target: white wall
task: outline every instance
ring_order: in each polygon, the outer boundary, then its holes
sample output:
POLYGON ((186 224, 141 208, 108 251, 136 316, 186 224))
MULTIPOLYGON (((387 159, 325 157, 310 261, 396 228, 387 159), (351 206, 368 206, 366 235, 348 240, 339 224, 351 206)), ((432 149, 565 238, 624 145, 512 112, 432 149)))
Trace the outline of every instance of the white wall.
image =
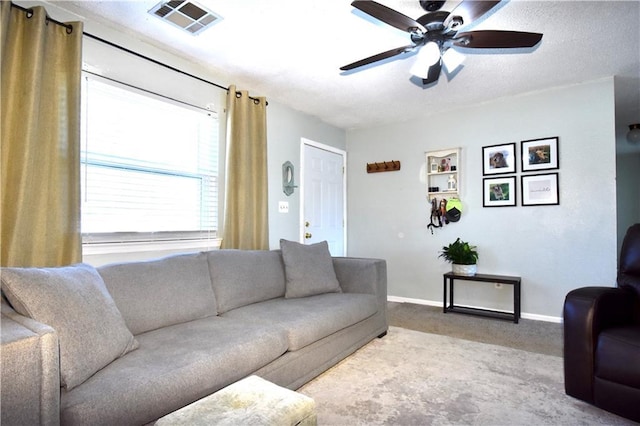
POLYGON ((617 156, 617 209, 618 231, 618 253, 627 229, 634 223, 640 223, 640 153, 626 153, 617 156))
MULTIPOLYGON (((522 311, 532 317, 560 317, 564 297, 569 290, 586 285, 613 285, 616 271, 616 206, 614 109, 613 78, 599 81, 504 99, 393 125, 347 132, 349 183, 348 189, 349 255, 386 258, 388 266, 388 292, 390 296, 442 302, 442 274, 451 268, 437 257, 441 247, 459 237, 478 246, 480 256, 478 267, 480 273, 522 276, 522 311), (519 153, 521 140, 559 136, 559 166, 560 206, 521 207, 518 199, 518 207, 482 208, 482 146, 516 142, 519 153), (462 147, 462 198, 464 211, 460 222, 450 224, 431 235, 427 228, 430 208, 426 201, 424 181, 421 177, 425 151, 451 148, 462 147), (400 160, 403 168, 397 172, 370 174, 365 173, 366 162, 400 160)), ((490 285, 456 283, 456 303, 506 310, 511 309, 511 288, 496 290, 490 285)))
POLYGON ((279 248, 279 240, 282 238, 295 241, 300 241, 300 190, 296 188, 293 194, 287 197, 282 190, 282 164, 289 160, 294 166, 294 176, 295 184, 299 185, 301 181, 300 172, 301 138, 308 139, 343 150, 346 150, 346 132, 323 122, 316 118, 280 105, 271 101, 267 110, 268 164, 269 172, 269 234, 270 248, 275 249, 279 248), (285 201, 289 203, 289 213, 280 213, 278 209, 278 201, 285 201))

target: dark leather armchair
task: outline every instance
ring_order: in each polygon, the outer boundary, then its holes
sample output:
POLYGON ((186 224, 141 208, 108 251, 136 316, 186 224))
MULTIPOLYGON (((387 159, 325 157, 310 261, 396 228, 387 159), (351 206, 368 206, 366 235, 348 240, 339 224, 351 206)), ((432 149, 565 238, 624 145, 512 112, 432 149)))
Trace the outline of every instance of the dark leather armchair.
POLYGON ((640 223, 630 227, 625 236, 621 249, 617 280, 617 287, 584 287, 569 292, 566 297, 564 307, 564 358, 565 390, 567 394, 629 419, 640 422, 640 223))

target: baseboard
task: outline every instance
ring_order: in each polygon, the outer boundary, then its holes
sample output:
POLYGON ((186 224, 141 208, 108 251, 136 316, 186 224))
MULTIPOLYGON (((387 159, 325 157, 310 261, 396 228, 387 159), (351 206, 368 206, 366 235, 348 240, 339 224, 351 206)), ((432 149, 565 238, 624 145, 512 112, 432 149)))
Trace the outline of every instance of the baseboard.
POLYGON ((563 323, 563 318, 561 317, 548 316, 536 314, 526 313, 522 313, 521 316, 522 318, 534 320, 538 321, 542 321, 556 323, 563 323))
MULTIPOLYGON (((422 305, 435 306, 442 307, 442 301, 435 301, 420 299, 409 298, 394 296, 388 296, 387 299, 390 302, 405 303, 409 303, 422 305)), ((557 323, 562 323, 562 317, 556 317, 543 315, 526 313, 521 313, 521 318, 526 319, 548 322, 557 323)), ((477 308, 483 308, 481 307, 474 307, 477 308)))

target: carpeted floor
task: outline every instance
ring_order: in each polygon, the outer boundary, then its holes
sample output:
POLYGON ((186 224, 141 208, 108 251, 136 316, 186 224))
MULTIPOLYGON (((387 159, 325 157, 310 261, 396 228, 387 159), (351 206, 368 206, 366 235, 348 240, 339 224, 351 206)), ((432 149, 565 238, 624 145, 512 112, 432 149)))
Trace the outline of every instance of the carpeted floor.
POLYGON ((384 338, 374 340, 351 356, 305 385, 298 391, 313 398, 317 404, 319 425, 629 425, 634 423, 565 395, 563 384, 562 358, 535 352, 395 327, 390 327, 389 332, 384 338))
POLYGON ((547 355, 562 356, 563 340, 562 324, 522 319, 516 325, 512 322, 482 317, 451 313, 444 314, 441 307, 402 303, 388 302, 388 320, 390 325, 428 333, 450 336, 473 341, 493 344, 547 355))

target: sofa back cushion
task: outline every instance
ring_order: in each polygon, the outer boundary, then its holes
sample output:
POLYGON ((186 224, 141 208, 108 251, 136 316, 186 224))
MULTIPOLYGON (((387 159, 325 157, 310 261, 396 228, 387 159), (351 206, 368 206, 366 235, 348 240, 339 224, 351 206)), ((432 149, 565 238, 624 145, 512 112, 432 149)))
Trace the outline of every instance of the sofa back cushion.
POLYGON ((280 244, 285 267, 286 283, 286 298, 293 298, 306 297, 326 293, 341 292, 341 288, 336 276, 331 255, 326 241, 308 245, 281 239, 280 244))
POLYGON ((136 335, 144 332, 217 314, 215 298, 211 283, 206 256, 203 252, 183 255, 177 255, 150 261, 113 264, 100 267, 98 271, 103 278, 108 289, 121 312, 130 330, 136 335))
POLYGON ((277 251, 237 250, 226 249, 211 251, 207 253, 211 278, 218 306, 218 312, 221 314, 235 308, 279 297, 283 297, 285 293, 285 281, 284 268, 281 253, 277 251))
POLYGON ((15 310, 21 314, 48 325, 56 331, 59 339, 61 385, 70 391, 117 358, 138 347, 138 343, 127 327, 119 311, 107 290, 101 277, 92 266, 83 264, 62 267, 44 268, 3 268, 0 272, 3 291, 15 310))

